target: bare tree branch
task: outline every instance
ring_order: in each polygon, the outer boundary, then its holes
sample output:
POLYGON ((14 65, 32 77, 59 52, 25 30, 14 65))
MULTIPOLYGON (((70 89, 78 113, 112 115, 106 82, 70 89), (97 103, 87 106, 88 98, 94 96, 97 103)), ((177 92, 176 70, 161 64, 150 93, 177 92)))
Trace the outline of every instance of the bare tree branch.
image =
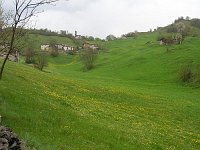
MULTIPOLYGON (((1 67, 0 74, 0 80, 1 80, 3 72, 5 65, 10 53, 13 51, 14 47, 14 41, 18 39, 16 38, 17 30, 17 29, 19 25, 25 26, 30 20, 31 18, 32 17, 37 14, 41 12, 36 10, 38 7, 43 5, 55 3, 56 2, 60 0, 35 0, 37 1, 31 0, 15 0, 15 11, 13 17, 13 21, 11 25, 11 34, 7 35, 9 36, 4 36, 5 39, 2 40, 2 43, 0 41, 0 44, 5 43, 6 39, 10 37, 10 41, 7 45, 8 51, 1 67)), ((4 51, 2 50, 0 50, 0 51, 4 51)))

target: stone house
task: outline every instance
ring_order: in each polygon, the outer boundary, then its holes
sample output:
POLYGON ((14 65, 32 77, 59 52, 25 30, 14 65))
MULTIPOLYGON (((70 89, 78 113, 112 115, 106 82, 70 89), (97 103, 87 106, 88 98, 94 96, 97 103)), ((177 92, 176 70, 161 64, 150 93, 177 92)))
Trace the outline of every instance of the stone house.
POLYGON ((95 50, 99 50, 99 47, 95 44, 84 43, 83 46, 84 49, 89 49, 87 48, 95 50))
POLYGON ((62 44, 58 44, 54 46, 58 48, 58 50, 62 50, 64 46, 62 44))
POLYGON ((41 50, 46 50, 47 52, 50 48, 50 45, 46 44, 45 45, 41 45, 41 50))
POLYGON ((63 47, 64 52, 65 51, 74 51, 76 49, 74 47, 65 45, 63 47))

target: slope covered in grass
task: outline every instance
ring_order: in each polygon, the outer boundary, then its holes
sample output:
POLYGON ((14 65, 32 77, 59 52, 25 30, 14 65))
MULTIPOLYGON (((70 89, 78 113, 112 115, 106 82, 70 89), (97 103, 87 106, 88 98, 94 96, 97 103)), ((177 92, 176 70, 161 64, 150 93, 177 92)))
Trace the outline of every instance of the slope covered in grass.
POLYGON ((22 49, 21 50, 22 52, 28 48, 32 47, 35 51, 37 51, 41 50, 41 45, 49 44, 53 41, 57 44, 65 44, 67 45, 76 47, 77 45, 73 40, 67 37, 55 36, 48 36, 37 34, 33 34, 29 33, 24 37, 18 41, 18 43, 19 41, 18 46, 19 44, 22 49))
MULTIPOLYGON (((182 45, 174 45, 169 48, 170 50, 168 53, 165 46, 160 46, 158 41, 156 41, 157 34, 155 33, 148 34, 144 34, 135 39, 131 38, 126 40, 118 40, 107 42, 105 46, 107 50, 100 51, 100 55, 98 57, 95 68, 88 72, 81 72, 81 64, 79 61, 79 56, 71 57, 61 56, 56 59, 51 59, 50 64, 48 69, 61 75, 75 77, 78 79, 88 82, 104 86, 114 85, 119 86, 128 87, 137 89, 141 87, 143 91, 144 90, 151 90, 156 92, 154 93, 158 93, 157 90, 162 90, 172 92, 172 89, 177 90, 184 91, 182 95, 187 94, 183 89, 188 87, 183 85, 178 78, 178 73, 180 68, 184 65, 190 63, 194 71, 200 63, 200 58, 199 60, 200 52, 199 48, 200 46, 200 38, 196 37, 187 37, 182 45), (61 60, 65 65, 61 65, 57 60, 61 60), (151 44, 146 44, 149 42, 151 44)), ((181 96, 181 94, 177 96, 181 96)))
POLYGON ((49 58, 49 65, 43 73, 23 64, 17 64, 9 62, 6 67, 4 77, 0 84, 0 113, 3 118, 3 124, 9 126, 23 138, 31 148, 31 145, 37 149, 200 149, 200 89, 193 86, 182 85, 177 78, 177 71, 180 66, 187 61, 191 61, 194 66, 200 63, 199 56, 200 39, 187 37, 183 45, 177 45, 170 47, 171 51, 167 53, 165 47, 160 46, 155 40, 156 34, 151 34, 143 34, 136 39, 118 40, 106 43, 106 51, 101 51, 94 69, 87 72, 82 72, 79 60, 79 56, 62 55, 56 58, 49 58), (150 44, 145 44, 149 41, 153 42, 150 44))

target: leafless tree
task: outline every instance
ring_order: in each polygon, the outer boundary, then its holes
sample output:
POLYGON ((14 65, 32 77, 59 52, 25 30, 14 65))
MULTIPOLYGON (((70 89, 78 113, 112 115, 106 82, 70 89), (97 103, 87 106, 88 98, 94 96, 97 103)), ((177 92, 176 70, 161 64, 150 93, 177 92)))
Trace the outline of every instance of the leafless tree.
POLYGON ((3 26, 3 22, 4 18, 3 20, 3 14, 2 3, 0 1, 0 30, 1 30, 3 26))
POLYGON ((0 80, 1 80, 4 68, 7 60, 8 60, 9 54, 13 51, 14 47, 14 43, 16 39, 16 35, 18 31, 19 28, 23 28, 29 22, 32 17, 41 12, 42 11, 38 11, 38 7, 43 6, 41 5, 52 4, 60 0, 13 0, 14 2, 15 7, 13 15, 11 15, 11 17, 8 22, 11 24, 9 26, 10 30, 10 34, 8 35, 4 35, 4 37, 6 36, 10 37, 9 38, 8 44, 5 44, 8 46, 8 50, 6 54, 6 56, 2 64, 0 72, 0 80))

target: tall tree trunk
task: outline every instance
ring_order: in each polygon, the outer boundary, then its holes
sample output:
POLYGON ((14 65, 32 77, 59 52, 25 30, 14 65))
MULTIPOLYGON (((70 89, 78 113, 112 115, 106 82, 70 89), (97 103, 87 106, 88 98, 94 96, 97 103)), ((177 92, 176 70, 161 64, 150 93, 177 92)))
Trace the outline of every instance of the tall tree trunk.
POLYGON ((13 49, 14 39, 15 39, 15 35, 17 24, 15 24, 12 28, 12 34, 11 41, 8 53, 7 52, 6 58, 5 58, 1 67, 0 74, 0 79, 1 81, 2 77, 4 69, 6 62, 8 59, 9 55, 13 49))

